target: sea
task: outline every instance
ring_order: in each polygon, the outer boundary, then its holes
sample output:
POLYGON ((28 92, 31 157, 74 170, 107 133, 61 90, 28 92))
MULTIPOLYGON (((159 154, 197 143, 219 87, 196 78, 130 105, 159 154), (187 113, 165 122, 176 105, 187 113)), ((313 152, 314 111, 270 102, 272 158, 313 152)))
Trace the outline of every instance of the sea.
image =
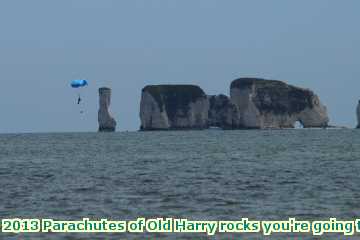
MULTIPOLYGON (((331 218, 354 221, 360 217, 360 131, 348 129, 295 129, 291 130, 250 130, 228 131, 216 130, 194 131, 162 131, 142 132, 7 134, 0 134, 0 219, 29 219, 80 220, 87 218, 94 220, 106 219, 120 221, 129 221, 141 218, 149 219, 158 218, 186 219, 196 221, 239 221, 245 218, 256 221, 285 221, 291 218, 303 221, 327 221, 331 218)), ((216 233, 212 236, 205 233, 150 233, 146 232, 134 233, 0 233, 0 239, 360 239, 360 232, 346 237, 341 233, 328 233, 315 237, 310 233, 275 233, 267 237, 260 233, 216 233)))

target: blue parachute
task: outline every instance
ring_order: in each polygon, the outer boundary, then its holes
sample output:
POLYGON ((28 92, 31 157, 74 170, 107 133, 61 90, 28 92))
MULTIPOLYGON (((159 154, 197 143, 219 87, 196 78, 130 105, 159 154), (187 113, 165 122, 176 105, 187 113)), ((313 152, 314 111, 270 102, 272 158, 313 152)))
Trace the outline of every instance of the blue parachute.
POLYGON ((77 88, 84 87, 88 85, 88 82, 85 80, 73 80, 71 83, 71 87, 73 88, 77 88))
MULTIPOLYGON (((88 85, 88 84, 87 80, 79 79, 77 80, 72 80, 71 83, 71 87, 74 88, 78 89, 84 87, 88 85)), ((80 104, 82 100, 80 94, 80 90, 78 90, 78 96, 77 101, 76 101, 78 105, 80 104)), ((81 112, 82 114, 82 111, 81 112)))

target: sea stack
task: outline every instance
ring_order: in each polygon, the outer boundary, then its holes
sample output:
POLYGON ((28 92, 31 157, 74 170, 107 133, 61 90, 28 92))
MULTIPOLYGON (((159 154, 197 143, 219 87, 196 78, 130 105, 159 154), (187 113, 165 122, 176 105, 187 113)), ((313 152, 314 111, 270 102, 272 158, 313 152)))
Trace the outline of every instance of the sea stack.
POLYGON ((240 117, 239 115, 239 111, 237 107, 234 103, 232 103, 229 97, 225 95, 221 94, 219 95, 212 95, 208 96, 209 104, 209 126, 213 127, 217 127, 223 129, 234 129, 238 128, 239 124, 240 117))
POLYGON ((357 128, 360 128, 360 99, 357 106, 357 128))
POLYGON ((111 116, 109 112, 109 108, 111 101, 111 89, 106 87, 101 87, 103 88, 99 88, 99 104, 98 119, 99 127, 98 131, 101 132, 114 132, 116 128, 116 123, 115 119, 111 116))
POLYGON ((142 89, 141 103, 140 106, 141 130, 166 130, 189 129, 204 129, 208 127, 208 120, 209 102, 205 93, 199 86, 193 85, 148 85, 142 89))
POLYGON ((326 107, 320 102, 319 97, 310 90, 293 86, 277 80, 269 80, 254 78, 240 78, 232 82, 230 92, 231 100, 238 108, 240 117, 239 122, 239 128, 247 128, 262 129, 273 128, 277 129, 284 128, 293 128, 296 122, 300 122, 305 128, 315 127, 319 127, 323 128, 328 126, 329 120, 326 107))

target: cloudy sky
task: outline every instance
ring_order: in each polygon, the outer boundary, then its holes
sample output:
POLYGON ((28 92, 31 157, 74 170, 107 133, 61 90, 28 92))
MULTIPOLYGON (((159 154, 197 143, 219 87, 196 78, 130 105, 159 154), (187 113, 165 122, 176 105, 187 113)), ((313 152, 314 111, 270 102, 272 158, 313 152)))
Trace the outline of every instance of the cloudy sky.
POLYGON ((360 30, 358 25, 360 21, 360 0, 337 1, 319 0, 288 1, 284 0, 65 0, 58 1, 39 0, 1 0, 0 8, 0 132, 32 132, 97 131, 98 87, 107 86, 113 88, 112 111, 118 123, 118 130, 137 130, 139 126, 139 106, 141 90, 146 84, 192 83, 200 85, 208 94, 229 93, 230 82, 239 77, 258 77, 283 80, 291 84, 313 89, 328 108, 332 124, 350 126, 356 126, 355 108, 360 96, 360 30), (69 87, 69 81, 79 78, 89 79, 90 85, 82 93, 84 101, 82 107, 76 106, 76 92, 69 87))

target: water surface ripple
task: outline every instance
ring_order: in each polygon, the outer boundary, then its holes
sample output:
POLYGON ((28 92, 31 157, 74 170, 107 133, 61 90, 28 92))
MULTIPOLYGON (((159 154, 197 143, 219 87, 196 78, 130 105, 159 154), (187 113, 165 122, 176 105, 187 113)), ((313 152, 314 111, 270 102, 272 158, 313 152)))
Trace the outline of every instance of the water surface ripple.
MULTIPOLYGON (((255 220, 282 220, 293 216, 299 219, 316 220, 332 218, 352 219, 360 216, 360 131, 352 130, 270 130, 262 131, 253 130, 249 131, 193 131, 137 132, 102 134, 92 133, 40 134, 0 134, 0 217, 5 218, 19 217, 24 218, 52 218, 62 220, 77 220, 86 217, 96 219, 105 218, 117 220, 130 220, 140 216, 186 218, 196 220, 238 220, 245 217, 255 220)), ((55 234, 48 235, 40 234, 6 235, 2 234, 0 238, 9 239, 82 239, 138 239, 142 237, 201 239, 209 238, 202 234, 55 234)), ((244 238, 249 239, 262 239, 261 235, 230 235, 218 234, 210 239, 244 238)), ((290 235, 274 235, 271 239, 279 239, 290 235)), ((326 239, 337 239, 336 235, 328 235, 326 239)), ((313 237, 302 235, 302 239, 314 239, 313 237)))

